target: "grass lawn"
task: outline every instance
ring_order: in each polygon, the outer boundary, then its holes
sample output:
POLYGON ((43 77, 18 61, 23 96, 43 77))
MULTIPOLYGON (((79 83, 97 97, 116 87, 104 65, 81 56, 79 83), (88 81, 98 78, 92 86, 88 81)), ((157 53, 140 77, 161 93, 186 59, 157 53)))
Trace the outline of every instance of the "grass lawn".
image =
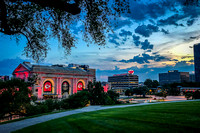
POLYGON ((196 132, 200 133, 200 101, 192 101, 190 102, 168 103, 159 104, 155 105, 149 105, 134 107, 130 107, 104 110, 100 111, 77 114, 49 121, 22 129, 22 130, 15 131, 19 133, 26 132, 38 133, 43 132, 49 133, 54 132, 64 133, 71 132, 75 133, 84 132, 86 133, 89 132, 109 133, 116 132, 122 133, 127 132, 135 133, 142 132, 148 133, 151 132, 159 132, 157 133, 166 132, 171 132, 169 133, 177 132, 181 132, 179 133, 185 132, 189 133, 196 132))

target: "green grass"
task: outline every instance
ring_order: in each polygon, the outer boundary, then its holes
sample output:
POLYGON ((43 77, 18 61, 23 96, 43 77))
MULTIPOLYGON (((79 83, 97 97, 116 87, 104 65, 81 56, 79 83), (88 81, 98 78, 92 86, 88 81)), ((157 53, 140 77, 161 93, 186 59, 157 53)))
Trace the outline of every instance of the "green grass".
POLYGON ((51 133, 59 132, 60 133, 66 133, 70 132, 75 133, 83 132, 87 133, 87 132, 91 133, 96 132, 103 133, 132 132, 130 133, 136 132, 134 133, 145 132, 158 132, 156 133, 168 132, 172 133, 177 132, 183 133, 184 132, 190 133, 195 132, 200 132, 200 101, 193 101, 189 102, 167 103, 152 105, 148 105, 142 106, 113 109, 104 110, 100 111, 77 114, 49 121, 22 129, 15 132, 21 133, 25 132, 32 133, 46 132, 51 133))

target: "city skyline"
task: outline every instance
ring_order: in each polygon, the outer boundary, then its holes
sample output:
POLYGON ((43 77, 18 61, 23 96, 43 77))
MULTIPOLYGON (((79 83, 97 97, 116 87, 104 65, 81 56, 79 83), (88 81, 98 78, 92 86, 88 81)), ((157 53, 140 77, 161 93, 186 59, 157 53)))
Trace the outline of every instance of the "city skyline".
MULTIPOLYGON (((76 46, 78 48, 72 48, 71 54, 66 57, 62 48, 58 44, 58 40, 50 39, 49 43, 51 49, 48 54, 46 59, 40 62, 40 64, 48 65, 53 64, 68 64, 72 63, 79 64, 86 64, 90 66, 90 68, 96 68, 97 80, 103 81, 107 81, 108 77, 114 74, 127 73, 130 69, 135 71, 135 74, 139 76, 139 82, 143 81, 148 78, 154 79, 158 80, 158 73, 166 72, 169 70, 178 70, 180 71, 194 73, 194 66, 193 49, 193 45, 200 42, 199 40, 200 36, 199 32, 200 28, 199 27, 200 23, 199 21, 200 7, 189 7, 191 6, 184 7, 180 4, 180 0, 174 0, 174 2, 167 0, 163 2, 154 1, 150 2, 132 2, 130 7, 132 13, 128 15, 124 14, 121 18, 117 18, 117 22, 116 27, 112 26, 114 33, 111 32, 107 34, 107 41, 105 46, 99 46, 92 44, 88 46, 83 40, 81 33, 83 26, 79 23, 75 23, 71 31, 76 34, 77 41, 76 46)), ((18 64, 27 61, 34 62, 33 60, 22 55, 24 47, 26 46, 26 41, 23 36, 17 45, 16 42, 11 36, 0 34, 0 43, 1 41, 0 50, 0 75, 11 75, 18 64)), ((115 21, 111 17, 111 21, 115 21)))

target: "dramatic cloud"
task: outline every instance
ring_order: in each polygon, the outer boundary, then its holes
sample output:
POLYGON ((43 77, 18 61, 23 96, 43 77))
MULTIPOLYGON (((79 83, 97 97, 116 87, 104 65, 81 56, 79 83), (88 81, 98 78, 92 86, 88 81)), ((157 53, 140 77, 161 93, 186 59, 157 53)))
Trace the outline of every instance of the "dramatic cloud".
POLYGON ((109 42, 114 44, 118 46, 120 45, 118 41, 117 43, 117 39, 119 39, 119 38, 115 33, 113 34, 109 34, 109 38, 108 36, 109 40, 109 42))
POLYGON ((120 33, 119 34, 119 35, 125 37, 133 35, 132 34, 132 32, 124 30, 123 28, 120 33))
POLYGON ((187 62, 193 63, 195 61, 192 59, 187 62))
POLYGON ((123 44, 127 41, 128 37, 132 35, 132 32, 124 30, 123 28, 119 34, 119 36, 123 37, 121 44, 123 44))
POLYGON ((161 19, 157 22, 158 26, 174 25, 177 26, 184 26, 183 24, 178 22, 178 21, 186 19, 189 19, 187 20, 186 21, 187 26, 192 26, 196 20, 197 16, 198 18, 200 14, 200 7, 198 6, 182 6, 182 8, 175 14, 165 19, 161 19))
POLYGON ((135 35, 134 33, 132 37, 133 39, 133 41, 137 47, 138 46, 141 44, 140 39, 140 37, 135 35))
POLYGON ((196 36, 192 36, 188 38, 190 39, 184 39, 189 41, 196 40, 200 39, 200 35, 196 36))
POLYGON ((187 21, 187 25, 189 26, 193 25, 193 24, 195 21, 195 19, 191 19, 187 21))
POLYGON ((143 20, 151 18, 156 19, 161 16, 165 15, 166 14, 168 10, 175 10, 174 7, 174 2, 173 2, 170 0, 159 1, 155 2, 151 1, 143 2, 145 1, 132 1, 134 0, 130 1, 130 9, 131 7, 130 11, 131 13, 130 18, 132 18, 134 20, 139 21, 143 21, 143 20))
POLYGON ((181 59, 192 58, 194 57, 192 56, 182 56, 181 59))
POLYGON ((144 53, 141 55, 140 54, 138 55, 133 57, 133 59, 125 60, 123 59, 117 62, 129 63, 132 62, 140 63, 138 64, 150 63, 150 60, 154 60, 155 62, 166 61, 171 61, 171 59, 167 57, 163 56, 162 56, 158 54, 152 56, 148 54, 144 53))
POLYGON ((161 29, 161 33, 162 32, 165 34, 169 34, 169 31, 164 29, 161 29))
POLYGON ((127 20, 117 20, 117 23, 114 25, 113 26, 115 29, 116 30, 121 28, 125 26, 131 26, 133 24, 131 20, 129 19, 125 19, 127 20))
POLYGON ((186 17, 183 15, 176 14, 174 15, 173 15, 169 17, 166 19, 161 19, 158 21, 158 25, 160 26, 171 25, 180 26, 184 26, 181 24, 179 24, 176 22, 186 17))
POLYGON ((135 33, 137 33, 145 37, 149 37, 153 32, 158 32, 159 30, 158 26, 154 26, 154 25, 149 24, 147 25, 143 25, 139 26, 135 29, 135 33))
POLYGON ((180 68, 178 67, 183 67, 188 66, 188 65, 187 61, 179 61, 181 62, 177 62, 175 66, 175 67, 180 68))
POLYGON ((141 49, 146 50, 149 52, 151 52, 147 50, 152 50, 153 48, 153 44, 150 44, 150 43, 147 39, 143 42, 140 41, 140 37, 135 35, 134 33, 132 36, 134 44, 137 46, 140 46, 141 44, 141 49))
POLYGON ((143 42, 141 42, 142 47, 140 48, 144 50, 150 49, 153 49, 153 45, 151 44, 150 43, 147 39, 143 42))

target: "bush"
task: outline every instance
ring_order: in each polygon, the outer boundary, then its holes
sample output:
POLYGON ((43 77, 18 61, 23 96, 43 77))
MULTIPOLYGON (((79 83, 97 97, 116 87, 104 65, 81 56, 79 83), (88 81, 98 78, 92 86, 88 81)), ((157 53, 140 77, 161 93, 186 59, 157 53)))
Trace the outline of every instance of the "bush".
POLYGON ((59 110, 61 109, 61 101, 55 100, 54 101, 54 109, 59 110))
POLYGON ((85 91, 80 91, 82 92, 79 92, 73 95, 69 96, 70 97, 66 100, 64 101, 68 102, 69 106, 69 108, 78 108, 86 106, 87 103, 88 105, 89 101, 89 96, 90 98, 89 92, 85 91))
POLYGON ((193 94, 192 98, 195 99, 200 99, 200 93, 197 89, 193 94))
POLYGON ((37 99, 37 96, 31 96, 31 99, 34 103, 37 99))
POLYGON ((107 93, 109 97, 113 100, 114 104, 115 103, 119 102, 116 100, 119 98, 119 94, 111 90, 110 89, 107 93))
POLYGON ((185 98, 187 98, 187 100, 193 96, 193 94, 189 92, 188 91, 185 95, 185 98))
POLYGON ((46 99, 44 103, 41 103, 45 105, 48 107, 48 112, 50 112, 54 110, 55 109, 54 102, 52 99, 47 99, 47 101, 46 99))
POLYGON ((60 101, 60 105, 62 109, 70 109, 69 100, 70 99, 62 99, 64 100, 60 101))
POLYGON ((43 113, 45 113, 49 112, 48 107, 47 105, 42 104, 34 106, 35 105, 27 104, 26 107, 26 115, 29 116, 35 115, 43 113))
POLYGON ((116 103, 111 99, 111 97, 107 95, 106 95, 104 101, 104 105, 112 105, 116 103))

